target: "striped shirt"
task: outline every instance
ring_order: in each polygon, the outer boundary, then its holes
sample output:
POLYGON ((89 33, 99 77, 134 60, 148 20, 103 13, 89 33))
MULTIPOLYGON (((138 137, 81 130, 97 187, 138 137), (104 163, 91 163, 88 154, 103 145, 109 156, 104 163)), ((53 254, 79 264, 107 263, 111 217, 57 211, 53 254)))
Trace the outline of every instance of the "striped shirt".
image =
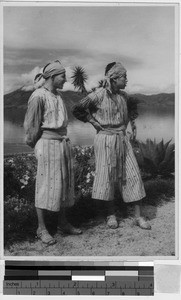
POLYGON ((109 92, 103 88, 99 88, 94 92, 90 93, 87 97, 83 98, 78 104, 74 106, 73 111, 74 116, 78 119, 85 122, 90 121, 91 118, 93 118, 102 126, 115 126, 127 125, 129 121, 134 119, 138 116, 137 109, 137 105, 136 101, 125 93, 121 92, 115 95, 109 92))
POLYGON ((28 108, 25 116, 24 125, 26 136, 25 141, 29 146, 34 147, 36 143, 41 136, 43 130, 47 129, 51 129, 59 130, 67 127, 68 121, 67 112, 65 106, 61 97, 59 94, 55 95, 43 87, 34 91, 30 98, 28 102, 28 108))
POLYGON ((138 116, 137 109, 137 105, 136 101, 125 93, 121 92, 117 94, 113 94, 104 88, 100 88, 90 94, 79 102, 79 104, 75 105, 73 111, 74 116, 80 120, 86 122, 91 121, 93 119, 106 129, 99 131, 94 140, 94 147, 96 167, 92 193, 92 198, 107 201, 113 200, 115 196, 115 183, 117 183, 120 191, 125 202, 130 202, 137 201, 145 197, 145 192, 143 183, 140 175, 139 168, 130 143, 128 137, 123 133, 118 134, 112 130, 112 133, 108 132, 107 129, 126 127, 129 121, 133 121, 138 116))

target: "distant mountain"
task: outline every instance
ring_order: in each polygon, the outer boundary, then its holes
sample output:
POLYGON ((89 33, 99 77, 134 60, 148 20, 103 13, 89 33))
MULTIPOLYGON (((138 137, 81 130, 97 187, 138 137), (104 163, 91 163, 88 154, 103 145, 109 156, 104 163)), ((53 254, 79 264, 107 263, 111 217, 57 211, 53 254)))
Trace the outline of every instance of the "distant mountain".
POLYGON ((32 91, 23 91, 22 89, 18 89, 8 94, 5 94, 4 97, 4 107, 6 108, 10 108, 14 107, 25 108, 27 107, 27 103, 29 98, 32 93, 32 91))
MULTIPOLYGON (((5 108, 13 108, 11 107, 26 108, 27 106, 28 100, 32 93, 32 91, 23 91, 22 89, 18 89, 8 94, 4 95, 4 104, 5 108)), ((76 92, 72 91, 61 91, 62 96, 65 101, 65 104, 69 106, 69 104, 73 105, 75 103, 79 101, 83 96, 76 92)))
POLYGON ((148 95, 138 94, 134 94, 134 98, 135 97, 138 99, 139 105, 144 106, 142 105, 154 106, 158 106, 167 107, 174 106, 175 102, 175 94, 173 93, 159 93, 161 94, 148 95))
MULTIPOLYGON (((23 123, 24 117, 26 110, 28 100, 33 91, 23 91, 22 89, 18 89, 8 94, 4 95, 4 112, 5 120, 20 124, 21 126, 23 123)), ((162 94, 152 95, 135 94, 131 96, 134 96, 137 100, 139 107, 151 108, 160 107, 174 109, 175 94, 173 92, 172 94, 160 93, 162 94)), ((68 113, 69 119, 74 119, 71 113, 71 109, 73 105, 83 98, 82 94, 72 91, 62 91, 62 96, 64 100, 68 113)))
MULTIPOLYGON (((4 116, 6 121, 10 121, 17 124, 22 125, 23 123, 28 101, 32 93, 32 91, 23 91, 22 89, 18 89, 8 94, 4 95, 4 116)), ((71 114, 71 110, 72 106, 80 100, 83 96, 76 92, 72 91, 64 91, 66 92, 61 92, 63 98, 67 109, 69 119, 71 120, 74 119, 73 115, 71 114)))
MULTIPOLYGON (((160 93, 162 94, 151 95, 135 94, 131 95, 137 98, 140 105, 154 105, 173 106, 174 104, 175 98, 175 94, 173 93, 167 94, 169 93, 160 93)), ((11 107, 25 108, 27 107, 27 103, 29 98, 32 93, 31 91, 23 91, 22 89, 18 89, 8 94, 4 95, 4 104, 5 108, 13 108, 11 107)), ((80 94, 76 92, 72 91, 63 91, 61 92, 67 106, 69 107, 69 106, 74 104, 80 100, 83 96, 80 94)))

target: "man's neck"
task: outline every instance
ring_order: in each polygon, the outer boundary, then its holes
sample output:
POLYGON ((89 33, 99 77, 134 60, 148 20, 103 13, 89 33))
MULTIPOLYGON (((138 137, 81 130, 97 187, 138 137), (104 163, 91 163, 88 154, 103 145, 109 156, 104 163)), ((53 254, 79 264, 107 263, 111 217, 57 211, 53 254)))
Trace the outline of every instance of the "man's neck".
POLYGON ((45 82, 44 87, 44 88, 53 93, 56 94, 57 92, 53 85, 52 86, 52 82, 47 82, 49 81, 45 82))
POLYGON ((112 93, 115 94, 119 94, 120 93, 120 89, 112 87, 112 93))

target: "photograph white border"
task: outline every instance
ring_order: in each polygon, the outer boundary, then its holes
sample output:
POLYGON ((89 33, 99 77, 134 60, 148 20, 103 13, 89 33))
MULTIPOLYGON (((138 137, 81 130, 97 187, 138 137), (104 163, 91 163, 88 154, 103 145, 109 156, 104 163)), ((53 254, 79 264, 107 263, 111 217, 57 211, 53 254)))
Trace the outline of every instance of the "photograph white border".
MULTIPOLYGON (((179 103, 180 88, 179 79, 180 75, 179 56, 180 55, 179 48, 180 40, 179 25, 178 27, 180 12, 178 7, 177 11, 176 30, 176 34, 178 37, 178 41, 176 41, 175 70, 176 70, 175 77, 175 143, 176 147, 175 151, 176 163, 176 168, 175 173, 176 175, 175 186, 175 249, 176 251, 175 256, 114 256, 95 256, 74 256, 48 256, 44 257, 40 256, 4 256, 4 249, 3 245, 1 251, 1 259, 6 260, 38 260, 68 261, 121 261, 146 261, 169 260, 178 260, 180 256, 179 235, 179 213, 180 209, 179 204, 179 162, 180 164, 179 155, 179 108, 180 110, 179 103)), ((114 2, 107 2, 101 1, 97 2, 93 1, 85 2, 87 1, 78 1, 80 2, 72 1, 54 1, 53 3, 49 1, 40 1, 36 2, 32 1, 20 1, 22 2, 14 1, 3 1, 1 4, 1 8, 7 6, 70 6, 74 5, 79 6, 103 6, 124 5, 126 6, 131 5, 136 5, 141 6, 145 4, 151 6, 156 5, 169 5, 171 6, 179 4, 179 2, 170 1, 160 1, 156 2, 150 1, 134 1, 130 2, 126 1, 114 2)), ((1 94, 3 90, 3 73, 2 69, 3 63, 3 51, 1 51, 1 94)), ((2 103, 1 112, 1 120, 3 120, 3 95, 1 95, 2 103)), ((3 222, 3 201, 1 201, 1 219, 3 222)), ((3 175, 1 178, 1 191, 3 191, 3 175)), ((4 241, 2 232, 1 237, 2 241, 4 241)), ((3 149, 1 146, 1 154, 3 154, 3 149)), ((1 159, 2 167, 3 165, 3 159, 1 159)), ((3 223, 1 223, 1 230, 3 227, 3 223)), ((3 141, 2 132, 1 131, 1 137, 3 141)), ((3 13, 1 9, 1 13, 3 17, 3 13)), ((2 194, 2 200, 3 198, 3 192, 2 194)), ((2 37, 1 41, 4 39, 2 37)), ((3 125, 0 127, 3 128, 3 125)), ((3 158, 3 155, 0 157, 3 158)), ((3 166, 1 169, 3 170, 3 166)), ((3 50, 3 43, 2 48, 3 50)))

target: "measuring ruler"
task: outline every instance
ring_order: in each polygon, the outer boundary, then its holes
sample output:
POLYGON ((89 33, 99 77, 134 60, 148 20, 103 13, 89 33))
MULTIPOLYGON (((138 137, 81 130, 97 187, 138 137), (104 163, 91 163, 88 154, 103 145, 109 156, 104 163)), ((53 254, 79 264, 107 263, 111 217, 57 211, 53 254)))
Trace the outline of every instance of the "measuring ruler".
POLYGON ((67 262, 43 262, 36 262, 12 261, 10 262, 5 262, 5 273, 3 285, 3 294, 6 295, 150 295, 154 295, 154 271, 153 266, 139 266, 138 264, 133 266, 126 264, 121 265, 117 262, 104 263, 104 266, 94 262, 94 264, 90 264, 90 262, 70 262, 68 265, 67 262))

